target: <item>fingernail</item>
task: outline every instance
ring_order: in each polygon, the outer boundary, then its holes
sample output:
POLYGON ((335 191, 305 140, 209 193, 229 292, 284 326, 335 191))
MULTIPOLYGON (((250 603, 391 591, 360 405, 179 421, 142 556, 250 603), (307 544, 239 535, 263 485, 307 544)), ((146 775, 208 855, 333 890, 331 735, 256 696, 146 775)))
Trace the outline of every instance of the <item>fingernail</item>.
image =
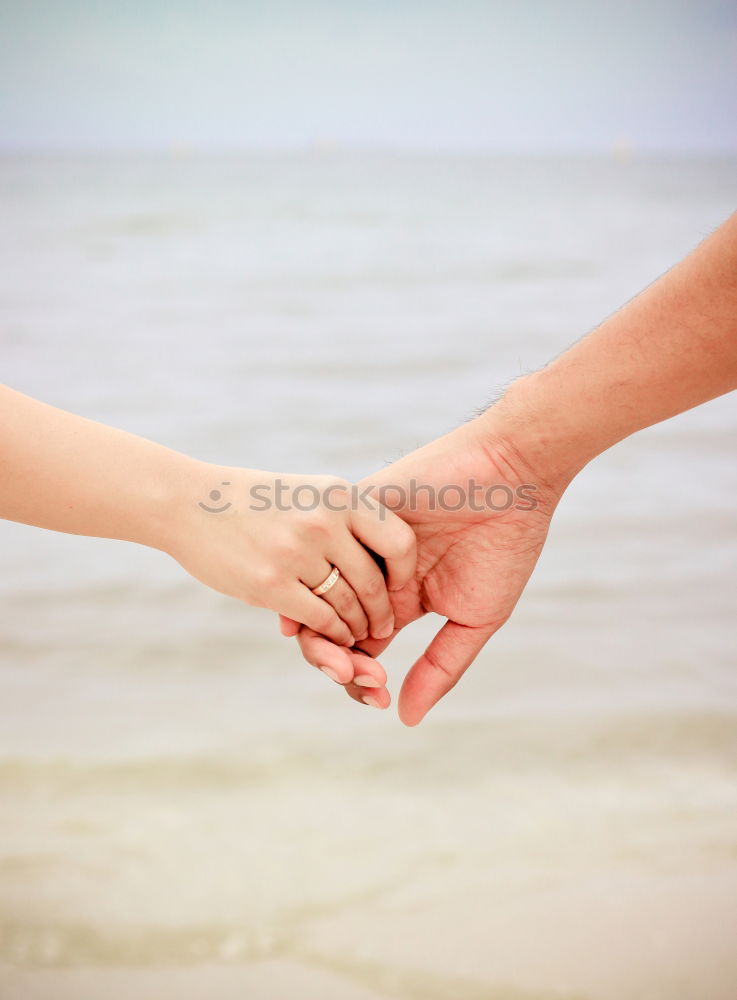
POLYGON ((364 640, 369 637, 367 636, 369 635, 368 631, 364 631, 359 635, 355 637, 356 641, 360 641, 364 640))
POLYGON ((319 668, 322 672, 336 683, 341 683, 338 674, 332 669, 326 666, 320 666, 319 668))
POLYGON ((373 696, 367 695, 363 697, 363 703, 372 707, 379 709, 383 708, 382 707, 378 699, 373 696))
POLYGON ((354 677, 353 681, 357 686, 374 688, 380 686, 376 679, 368 675, 361 675, 363 676, 354 677))

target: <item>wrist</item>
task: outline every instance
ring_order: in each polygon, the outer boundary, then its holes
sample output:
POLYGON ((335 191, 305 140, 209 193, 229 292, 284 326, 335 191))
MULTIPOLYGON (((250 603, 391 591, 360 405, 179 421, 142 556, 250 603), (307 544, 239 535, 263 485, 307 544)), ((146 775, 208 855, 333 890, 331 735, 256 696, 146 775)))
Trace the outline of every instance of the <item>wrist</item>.
POLYGON ((184 455, 176 455, 174 463, 165 472, 158 502, 155 541, 149 544, 166 552, 179 561, 202 531, 214 532, 213 538, 220 537, 229 530, 226 526, 236 518, 243 529, 253 518, 254 512, 267 511, 274 505, 278 510, 282 495, 274 485, 283 480, 266 471, 233 466, 226 466, 196 460, 184 455))
POLYGON ((601 450, 591 433, 591 427, 577 419, 577 414, 566 404, 554 373, 548 367, 517 380, 507 389, 502 398, 479 418, 481 433, 489 444, 510 454, 517 463, 525 467, 527 474, 555 495, 560 496, 575 477, 601 450))
MULTIPOLYGON (((216 506, 209 494, 219 485, 223 493, 226 488, 219 484, 229 479, 224 469, 172 451, 160 465, 146 493, 144 508, 146 512, 142 519, 139 536, 134 540, 176 557, 196 528, 197 517, 204 515, 199 503, 216 506)), ((217 506, 222 506, 226 502, 221 500, 217 506)))

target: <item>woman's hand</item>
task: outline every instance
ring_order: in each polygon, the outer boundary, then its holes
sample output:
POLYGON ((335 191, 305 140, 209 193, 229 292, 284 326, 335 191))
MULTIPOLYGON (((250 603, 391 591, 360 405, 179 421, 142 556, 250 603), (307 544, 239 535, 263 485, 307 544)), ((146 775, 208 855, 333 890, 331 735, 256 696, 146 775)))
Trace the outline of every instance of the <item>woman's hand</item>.
POLYGON ((181 509, 177 528, 165 548, 191 575, 213 588, 248 603, 277 611, 346 647, 367 637, 388 638, 394 631, 394 615, 387 590, 399 590, 415 575, 415 537, 411 528, 378 501, 362 497, 347 482, 327 476, 277 475, 256 470, 217 467, 198 463, 188 502, 181 509), (311 592, 327 579, 334 565, 341 573, 336 583, 320 597, 311 592), (386 579, 372 554, 384 559, 386 579))
POLYGON ((257 470, 212 466, 125 432, 55 408, 0 385, 0 516, 53 530, 133 541, 168 552, 190 573, 210 587, 254 605, 267 607, 306 625, 342 645, 352 645, 357 638, 390 636, 395 625, 387 589, 400 589, 415 573, 415 543, 412 529, 378 502, 362 497, 347 482, 326 477, 279 476, 257 470), (324 582, 335 565, 341 574, 337 582, 320 598, 310 591, 324 582), (384 559, 387 581, 383 575, 371 552, 384 559))

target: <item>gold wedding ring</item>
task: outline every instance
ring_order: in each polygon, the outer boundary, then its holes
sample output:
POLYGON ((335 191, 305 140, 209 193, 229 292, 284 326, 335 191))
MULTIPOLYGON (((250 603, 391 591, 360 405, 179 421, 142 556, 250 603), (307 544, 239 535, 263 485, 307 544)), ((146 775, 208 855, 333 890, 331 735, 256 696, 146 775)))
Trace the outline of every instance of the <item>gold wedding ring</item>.
POLYGON ((329 591, 333 587, 340 577, 340 570, 335 566, 333 566, 332 570, 323 582, 318 586, 312 589, 312 593, 317 596, 321 596, 329 591))

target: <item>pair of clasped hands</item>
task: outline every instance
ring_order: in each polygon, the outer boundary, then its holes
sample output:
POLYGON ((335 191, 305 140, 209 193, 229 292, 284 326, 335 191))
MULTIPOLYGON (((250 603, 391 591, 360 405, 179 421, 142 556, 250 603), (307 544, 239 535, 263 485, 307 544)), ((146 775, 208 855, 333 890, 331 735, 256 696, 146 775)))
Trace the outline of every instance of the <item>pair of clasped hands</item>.
POLYGON ((416 725, 459 678, 514 609, 544 545, 552 515, 568 484, 592 459, 628 435, 737 388, 737 215, 732 216, 681 262, 547 366, 516 381, 483 415, 407 456, 353 489, 347 482, 321 477, 280 476, 251 469, 212 466, 135 436, 52 407, 0 386, 0 517, 59 531, 138 542, 167 552, 198 580, 227 595, 280 613, 283 635, 296 637, 305 660, 344 687, 351 698, 380 709, 390 705, 386 673, 377 658, 400 629, 430 611, 447 620, 406 675, 399 696, 399 716, 407 725, 416 725))
MULTIPOLYGON (((386 672, 377 657, 404 626, 431 611, 445 616, 448 621, 406 677, 399 699, 400 718, 409 725, 418 723, 433 704, 450 689, 496 629, 508 618, 541 550, 555 501, 554 491, 533 480, 520 457, 493 430, 496 414, 491 412, 406 457, 356 486, 328 477, 277 477, 283 492, 279 506, 249 503, 246 517, 236 495, 273 495, 273 475, 260 472, 257 487, 251 481, 254 473, 235 469, 223 470, 222 500, 233 497, 234 514, 249 537, 237 549, 248 552, 253 584, 241 597, 250 603, 279 610, 283 635, 296 636, 306 661, 342 686, 353 700, 384 710, 390 704, 386 672), (314 499, 307 511, 299 500, 306 495, 314 499)), ((205 570, 179 557, 184 566, 206 583, 214 584, 205 570)), ((227 529, 222 532, 224 544, 233 544, 227 529)))
POLYGON ((296 636, 305 659, 341 685, 352 699, 384 710, 390 703, 386 673, 377 658, 401 629, 430 611, 446 617, 446 622, 406 676, 399 697, 399 716, 406 725, 416 725, 436 702, 453 687, 493 633, 508 619, 535 565, 547 535, 549 521, 562 492, 536 475, 511 443, 493 432, 501 414, 493 411, 417 451, 359 485, 359 497, 369 488, 378 501, 369 532, 350 511, 345 527, 385 563, 385 579, 372 557, 373 571, 361 577, 362 559, 342 564, 330 545, 323 551, 327 561, 335 564, 354 589, 335 594, 341 580, 325 595, 341 619, 336 627, 349 627, 353 641, 345 642, 312 623, 281 615, 283 635, 296 636))
POLYGON ((343 687, 357 701, 383 710, 390 704, 386 674, 377 657, 402 627, 432 610, 449 620, 409 673, 399 699, 400 718, 412 726, 451 687, 487 639, 509 615, 538 555, 554 504, 553 490, 537 489, 515 447, 502 438, 502 402, 470 424, 409 455, 357 487, 329 477, 280 476, 258 470, 208 464, 136 436, 53 407, 6 387, 0 387, 0 464, 7 474, 0 478, 0 517, 54 530, 131 541, 159 549, 176 559, 193 577, 221 593, 280 614, 283 634, 297 637, 305 659, 343 687), (525 483, 528 493, 517 495, 516 489, 525 483))

